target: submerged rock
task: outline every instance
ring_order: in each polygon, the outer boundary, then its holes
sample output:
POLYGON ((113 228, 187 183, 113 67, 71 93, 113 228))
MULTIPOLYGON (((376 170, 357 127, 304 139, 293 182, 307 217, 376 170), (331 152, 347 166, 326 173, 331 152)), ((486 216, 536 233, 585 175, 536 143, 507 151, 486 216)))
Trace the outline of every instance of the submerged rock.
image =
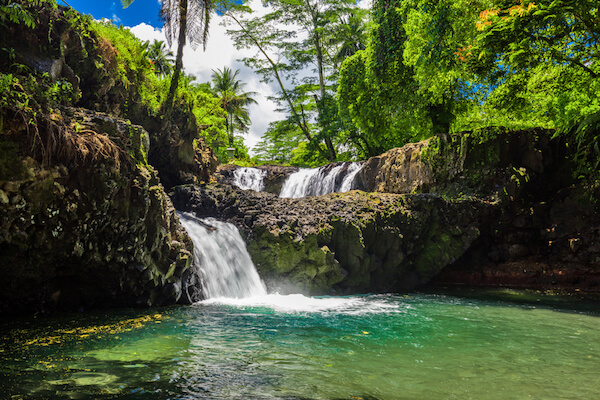
POLYGON ((479 234, 478 217, 483 204, 476 201, 447 201, 437 195, 402 195, 377 193, 351 192, 299 199, 280 198, 270 193, 243 191, 227 185, 188 186, 175 187, 173 195, 174 204, 179 209, 193 212, 200 217, 214 216, 237 225, 245 235, 249 252, 261 275, 271 289, 277 289, 289 284, 309 293, 350 293, 385 292, 412 289, 427 282, 444 267, 462 255, 479 234))

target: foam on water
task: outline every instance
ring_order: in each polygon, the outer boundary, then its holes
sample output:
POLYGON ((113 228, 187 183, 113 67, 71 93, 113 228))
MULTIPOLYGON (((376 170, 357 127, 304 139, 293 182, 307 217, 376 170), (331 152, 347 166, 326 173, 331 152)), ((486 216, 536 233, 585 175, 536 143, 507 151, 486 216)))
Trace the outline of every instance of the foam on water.
POLYGON ((385 295, 370 297, 368 302, 365 297, 356 296, 350 297, 310 297, 299 294, 282 295, 278 293, 268 294, 247 251, 245 243, 234 225, 211 219, 199 219, 189 213, 179 213, 181 222, 190 236, 194 244, 194 264, 200 271, 204 294, 207 299, 198 304, 203 305, 225 305, 240 308, 268 309, 281 313, 316 313, 331 312, 340 314, 355 315, 374 313, 394 313, 402 309, 397 302, 390 302, 385 295))
POLYGON ((373 300, 373 296, 367 301, 361 297, 311 297, 298 294, 283 295, 276 293, 244 298, 212 298, 198 303, 205 305, 215 304, 224 305, 242 308, 268 308, 280 313, 294 313, 298 312, 311 313, 332 312, 342 314, 360 315, 364 314, 387 313, 399 312, 401 308, 398 303, 389 303, 383 295, 380 300, 373 300))

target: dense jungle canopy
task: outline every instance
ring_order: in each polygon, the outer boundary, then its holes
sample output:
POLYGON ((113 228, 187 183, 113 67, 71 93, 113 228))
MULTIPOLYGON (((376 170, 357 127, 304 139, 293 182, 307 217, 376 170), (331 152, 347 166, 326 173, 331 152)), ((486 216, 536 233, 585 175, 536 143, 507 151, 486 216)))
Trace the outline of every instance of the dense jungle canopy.
MULTIPOLYGON (((82 36, 94 36, 99 56, 88 62, 88 73, 99 81, 112 82, 104 89, 122 100, 120 114, 139 122, 141 115, 193 124, 192 134, 176 139, 191 142, 202 136, 222 161, 227 161, 227 147, 234 147, 239 163, 272 163, 313 166, 333 161, 364 159, 396 147, 433 136, 495 126, 517 129, 535 127, 555 129, 573 149, 582 176, 597 170, 599 157, 600 94, 600 17, 596 0, 554 0, 374 0, 370 10, 359 9, 353 0, 284 0, 262 1, 269 13, 257 18, 247 6, 229 1, 184 0, 163 2, 161 13, 169 41, 179 44, 175 55, 162 43, 143 42, 121 26, 84 16, 61 4, 66 13, 49 17, 40 11, 45 7, 60 8, 54 0, 1 1, 0 23, 6 36, 10 26, 20 26, 40 38, 40 46, 47 46, 57 59, 64 58, 66 43, 56 43, 52 30, 65 23, 82 36), (211 16, 214 11, 226 16, 230 35, 238 47, 257 51, 242 61, 279 90, 274 99, 288 118, 272 123, 255 149, 252 161, 242 136, 251 122, 247 110, 254 93, 245 93, 235 71, 228 70, 229 87, 219 87, 226 69, 215 71, 213 82, 197 82, 182 69, 181 58, 184 43, 205 44, 211 16)), ((99 100, 67 79, 45 76, 41 87, 26 78, 27 51, 6 47, 1 50, 0 100, 36 117, 30 98, 51 108, 53 103, 95 104, 99 100)))

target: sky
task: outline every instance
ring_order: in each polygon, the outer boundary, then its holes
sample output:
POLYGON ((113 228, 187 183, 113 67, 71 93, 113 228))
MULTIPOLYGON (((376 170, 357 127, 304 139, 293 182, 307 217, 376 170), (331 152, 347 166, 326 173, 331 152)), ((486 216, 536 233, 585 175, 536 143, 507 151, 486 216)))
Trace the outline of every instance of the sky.
MULTIPOLYGON (((185 45, 183 63, 185 72, 195 76, 198 83, 211 81, 212 70, 221 69, 228 67, 234 70, 239 69, 238 79, 246 83, 245 91, 258 93, 254 96, 258 103, 250 106, 249 111, 252 122, 249 133, 244 136, 245 143, 250 149, 260 141, 262 135, 268 128, 270 122, 283 119, 284 115, 276 111, 276 105, 266 97, 276 94, 279 88, 274 85, 261 82, 259 76, 237 59, 254 55, 254 50, 238 51, 234 46, 231 40, 226 34, 226 29, 221 23, 224 17, 214 14, 209 27, 209 37, 205 51, 199 45, 196 51, 185 45)), ((78 11, 84 14, 91 14, 94 19, 110 18, 115 24, 130 28, 133 33, 142 40, 154 41, 154 39, 166 41, 162 28, 162 22, 158 17, 160 6, 159 0, 135 0, 129 8, 123 9, 120 0, 65 0, 68 4, 78 11)), ((265 14, 269 11, 262 6, 260 0, 250 0, 246 2, 258 15, 265 14)), ((359 6, 366 7, 370 4, 370 0, 359 0, 359 6)), ((171 49, 175 54, 177 45, 174 41, 171 49)), ((56 0, 60 4, 62 0, 56 0)))
MULTIPOLYGON (((159 18, 159 14, 160 4, 158 0, 135 0, 128 8, 123 9, 120 0, 66 0, 69 5, 81 13, 86 14, 90 14, 96 19, 100 19, 105 18, 113 20, 116 24, 123 24, 123 26, 132 27, 142 23, 158 27, 163 26, 159 18)), ((57 3, 61 4, 62 0, 57 0, 57 3)))

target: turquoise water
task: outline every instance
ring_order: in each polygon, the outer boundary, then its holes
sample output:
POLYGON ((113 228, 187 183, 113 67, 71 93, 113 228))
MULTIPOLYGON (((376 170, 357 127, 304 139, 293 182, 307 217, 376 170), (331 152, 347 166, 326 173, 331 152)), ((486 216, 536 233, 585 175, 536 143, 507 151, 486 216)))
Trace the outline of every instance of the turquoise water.
POLYGON ((152 310, 126 310, 4 322, 0 326, 0 398, 102 399, 107 398, 147 399, 528 399, 596 399, 600 391, 600 316, 596 305, 573 304, 559 297, 522 296, 520 292, 503 292, 504 300, 431 294, 379 295, 337 298, 314 298, 272 295, 242 300, 216 300, 191 306, 152 310))

